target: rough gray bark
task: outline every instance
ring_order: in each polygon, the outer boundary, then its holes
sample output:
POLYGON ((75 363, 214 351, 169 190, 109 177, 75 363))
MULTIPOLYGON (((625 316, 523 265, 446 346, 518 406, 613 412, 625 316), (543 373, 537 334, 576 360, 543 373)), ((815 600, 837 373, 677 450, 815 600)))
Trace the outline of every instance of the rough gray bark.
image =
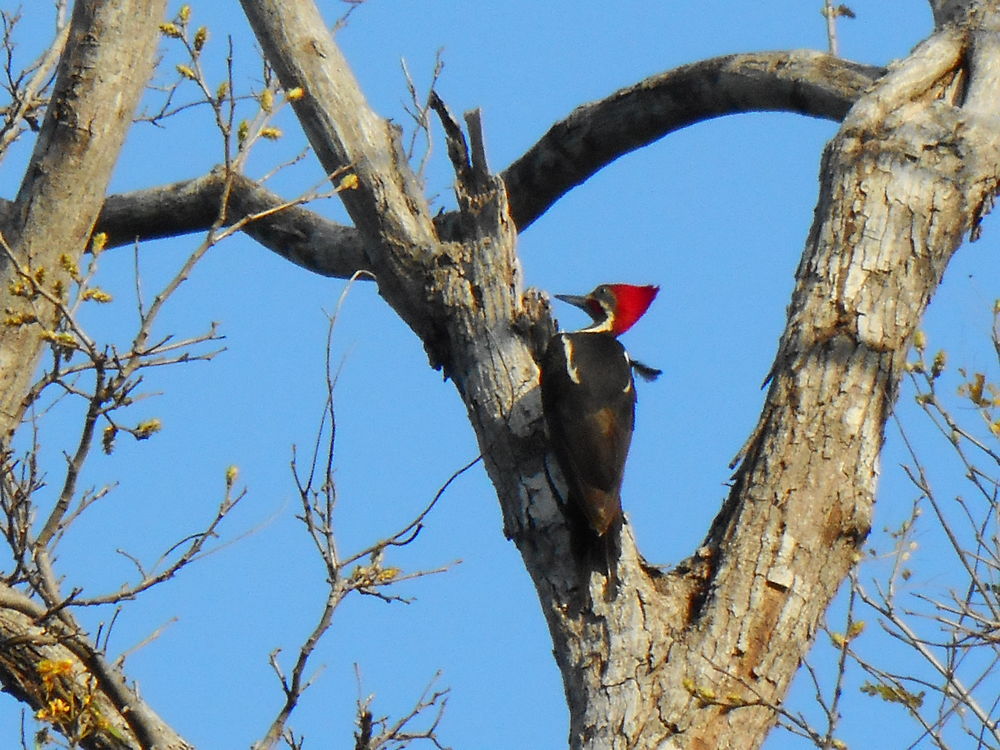
MULTIPOLYGON (((881 68, 866 66, 807 50, 781 52, 748 53, 718 57, 658 74, 578 109, 556 124, 531 148, 500 173, 508 196, 510 215, 520 233, 561 196, 622 155, 684 127, 712 117, 751 111, 788 111, 839 121, 866 88, 884 72, 881 68)), ((108 247, 209 229, 216 220, 226 177, 219 168, 199 178, 108 197, 94 230, 108 234, 108 247)), ((368 267, 364 238, 356 228, 340 225, 302 207, 279 211, 249 224, 245 231, 265 247, 316 274, 344 278, 368 267)), ((226 209, 227 223, 280 206, 286 201, 252 180, 233 175, 226 209)), ((432 217, 439 237, 448 238, 456 231, 461 218, 453 211, 432 217)), ((12 211, 12 204, 0 199, 0 221, 12 211)))
POLYGON ((94 230, 106 233, 109 248, 148 240, 207 230, 219 219, 220 206, 225 205, 225 223, 229 225, 246 217, 261 214, 268 215, 247 224, 243 231, 262 245, 284 258, 314 273, 325 276, 347 278, 367 267, 363 237, 355 228, 341 225, 301 206, 288 206, 286 199, 273 193, 257 182, 239 174, 226 175, 224 169, 217 169, 199 178, 107 197, 94 230))
MULTIPOLYGON (((164 0, 121 0, 109 3, 79 2, 75 7, 66 53, 62 58, 53 95, 29 167, 3 227, 3 236, 20 263, 47 270, 50 283, 60 279, 68 286, 69 276, 60 269, 58 258, 64 252, 77 257, 83 251, 104 199, 107 185, 140 95, 150 74, 157 40, 156 21, 163 16, 164 0)), ((34 372, 43 343, 32 328, 0 326, 0 439, 6 439, 20 420, 20 401, 34 372)), ((28 300, 7 298, 7 290, 18 274, 5 254, 0 254, 0 286, 4 291, 4 308, 19 312, 30 306, 28 300)))
MULTIPOLYGON (((101 207, 109 179, 140 96, 151 73, 158 39, 157 21, 163 17, 165 0, 81 0, 75 5, 67 44, 45 119, 29 167, 3 227, 4 240, 17 263, 35 273, 44 268, 43 283, 57 295, 57 282, 69 289, 70 279, 59 256, 81 257, 101 207)), ((52 611, 5 585, 0 590, 0 683, 37 710, 54 696, 72 696, 77 705, 90 705, 85 714, 95 727, 79 740, 85 748, 153 748, 180 750, 190 747, 143 702, 121 674, 104 657, 66 609, 52 611), (71 664, 74 675, 61 680, 58 691, 44 689, 40 666, 44 659, 71 664)), ((23 402, 44 344, 35 326, 0 326, 0 455, 7 453, 9 437, 22 418, 23 402)), ((40 320, 54 316, 44 300, 11 294, 11 288, 22 280, 13 261, 4 252, 0 256, 0 297, 5 315, 36 312, 40 320)), ((50 568, 46 543, 33 549, 38 566, 50 568)))
MULTIPOLYGON (((422 339, 433 365, 445 368, 466 405, 503 510, 505 532, 515 541, 536 586, 562 672, 571 718, 570 745, 575 748, 752 748, 760 745, 830 600, 853 563, 870 523, 884 423, 892 407, 909 339, 954 250, 990 206, 998 181, 1000 123, 996 114, 1000 62, 998 1, 952 2, 937 17, 950 22, 864 93, 880 72, 810 53, 710 61, 685 68, 577 111, 499 178, 488 171, 479 119, 467 117, 468 140, 441 104, 460 209, 445 221, 435 221, 399 148, 393 128, 372 112, 312 3, 276 0, 242 0, 246 14, 283 84, 307 92, 293 104, 323 168, 329 173, 348 168, 359 176, 360 189, 341 193, 356 227, 324 225, 303 209, 290 215, 302 225, 263 222, 253 229, 264 244, 294 246, 285 256, 309 269, 340 276, 363 266, 376 272, 380 293, 422 339), (820 196, 759 425, 748 443, 731 494, 699 550, 685 564, 664 574, 642 565, 628 525, 621 531, 620 595, 607 603, 599 576, 585 574, 572 558, 565 521, 547 480, 535 357, 552 329, 545 299, 522 290, 515 235, 565 191, 618 155, 691 122, 729 112, 770 107, 846 119, 823 156, 820 196), (685 86, 693 95, 681 103, 675 96, 685 86)), ((169 731, 138 701, 124 712, 124 685, 105 673, 102 693, 135 733, 118 744, 104 734, 91 747, 185 747, 176 736, 157 745, 150 733, 169 731)), ((193 198, 220 188, 212 177, 109 201, 102 220, 117 229, 116 242, 130 239, 127 202, 191 208, 193 198)), ((0 625, 21 639, 45 617, 0 590, 0 625)), ((89 193, 65 195, 84 211, 58 246, 81 249, 101 201, 89 193)), ((2 682, 30 702, 38 692, 22 678, 39 653, 10 652, 26 659, 20 667, 0 652, 2 682)), ((234 188, 233 215, 269 207, 276 198, 245 184, 234 188)), ((19 199, 7 214, 7 236, 24 244, 27 230, 26 200, 19 199)), ((1 379, 4 415, 15 414, 21 380, 1 379)), ((177 233, 215 219, 186 210, 174 225, 177 233)), ((138 233, 173 233, 154 208, 138 233)), ((65 143, 68 170, 94 146, 65 143)), ((2 341, 0 376, 16 361, 2 341)), ((106 101, 81 87, 77 99, 106 101)), ((138 44, 132 32, 118 41, 124 47, 138 44)))
MULTIPOLYGON (((730 707, 745 702, 779 703, 828 604, 854 562, 869 528, 885 422, 891 410, 911 337, 951 255, 975 226, 996 191, 1000 154, 995 106, 1000 65, 994 31, 975 26, 944 29, 919 47, 855 105, 824 155, 817 215, 804 254, 762 417, 728 499, 707 540, 705 596, 671 652, 672 670, 720 698, 715 703, 689 696, 686 708, 681 689, 659 701, 659 714, 678 726, 681 747, 755 747, 775 718, 768 706, 730 707)), ((980 22, 997 22, 993 7, 980 22)), ((658 739, 644 732, 643 747, 658 739)))
POLYGON ((64 621, 18 591, 0 583, 0 634, 4 640, 0 653, 0 681, 6 690, 36 710, 46 707, 46 697, 74 698, 78 705, 89 705, 86 721, 92 722, 92 731, 85 731, 79 738, 79 746, 91 750, 133 750, 137 748, 164 750, 191 750, 191 746, 185 742, 143 702, 118 668, 111 665, 78 628, 64 621), (73 674, 59 679, 59 688, 49 689, 44 687, 39 667, 45 661, 73 663, 73 674))
MULTIPOLYGON (((371 220, 383 196, 360 194, 352 210, 367 238, 381 293, 423 339, 434 363, 443 365, 464 399, 502 504, 506 529, 521 551, 548 620, 571 711, 572 748, 743 748, 759 746, 829 603, 851 566, 868 531, 884 423, 890 412, 910 337, 950 256, 987 206, 996 186, 996 122, 980 122, 995 94, 993 71, 1000 64, 983 24, 996 18, 994 7, 983 3, 967 27, 941 30, 858 101, 823 160, 821 196, 760 424, 748 447, 733 490, 701 550, 687 565, 663 575, 642 567, 627 525, 622 533, 621 594, 611 603, 599 596, 601 581, 583 579, 570 554, 564 521, 545 480, 543 436, 529 331, 546 329, 547 310, 521 295, 511 240, 493 191, 486 200, 462 200, 465 225, 456 242, 435 241, 423 203, 400 194, 389 233, 371 220), (492 244, 484 239, 483 215, 495 226, 492 244), (408 225, 421 228, 413 238, 405 235, 408 225)), ((359 117, 360 91, 314 21, 280 2, 269 2, 266 13, 249 13, 259 40, 287 86, 303 86, 309 95, 299 114, 322 160, 322 138, 360 139, 328 149, 327 169, 346 165, 343 155, 385 132, 368 120, 370 133, 325 124, 359 117), (316 71, 284 64, 302 49, 319 49, 316 71), (348 90, 352 112, 341 111, 348 90)), ((362 156, 360 176, 378 186, 411 184, 406 164, 362 156)), ((468 189, 463 157, 450 128, 461 198, 468 189)))

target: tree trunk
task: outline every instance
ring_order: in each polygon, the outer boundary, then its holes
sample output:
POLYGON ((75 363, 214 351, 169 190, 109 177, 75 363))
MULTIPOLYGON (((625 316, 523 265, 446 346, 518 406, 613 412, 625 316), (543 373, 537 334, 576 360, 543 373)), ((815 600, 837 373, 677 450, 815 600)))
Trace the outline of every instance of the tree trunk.
MULTIPOLYGON (((546 299, 522 289, 515 233, 588 171, 568 168, 547 186, 523 188, 551 173, 542 160, 513 171, 507 184, 488 172, 479 118, 467 115, 468 140, 441 102, 437 102, 456 173, 459 210, 453 221, 436 223, 398 144, 395 129, 371 111, 313 3, 278 0, 241 0, 255 33, 284 86, 305 89, 293 105, 327 173, 355 172, 360 188, 341 194, 357 228, 345 232, 356 262, 374 270, 381 294, 422 340, 433 364, 453 380, 466 406, 502 507, 505 533, 516 542, 535 585, 550 629, 570 708, 572 748, 756 748, 762 741, 832 597, 855 561, 870 526, 879 452, 913 332, 955 249, 992 203, 1000 160, 998 8, 997 0, 938 3, 940 29, 856 102, 822 158, 820 195, 759 425, 748 442, 729 497, 701 546, 687 562, 665 573, 644 565, 627 523, 620 532, 619 594, 606 602, 603 579, 574 559, 565 517, 550 483, 535 360, 553 330, 546 299), (518 173, 524 194, 507 203, 518 173)), ((58 271, 60 252, 79 253, 94 221, 130 113, 151 54, 149 15, 162 12, 161 3, 80 3, 53 106, 5 235, 21 265, 58 271), (127 33, 101 34, 113 22, 142 21, 127 33), (107 121, 117 125, 91 129, 77 124, 107 121)), ((21 327, 0 334, 0 436, 15 427, 40 344, 21 327)), ((152 744, 156 717, 124 690, 97 660, 102 689, 143 747, 152 744)), ((805 56, 800 63, 850 72, 849 89, 871 72, 805 56)), ((0 258, 4 295, 18 279, 10 259, 0 258)), ((774 102, 796 99, 797 86, 785 80, 772 93, 774 102)), ((610 156, 588 153, 593 139, 580 138, 581 158, 593 165, 610 156)), ((2 662, 4 685, 31 674, 2 662)), ((658 133, 658 125, 634 135, 631 148, 658 133)), ((703 116, 740 109, 728 98, 703 116)), ((37 707, 39 693, 25 679, 23 693, 37 707)), ((28 308, 23 294, 10 301, 14 312, 28 308)), ((173 735, 156 746, 185 747, 173 735)), ((841 111, 841 98, 816 110, 841 111)), ((729 65, 725 75, 745 75, 729 65)))
MULTIPOLYGON (((382 293, 423 339, 434 363, 446 367, 466 404, 503 507, 506 533, 516 541, 537 588, 564 678, 571 716, 570 745, 575 748, 749 748, 759 746, 831 600, 853 563, 869 530, 884 423, 891 410, 911 335, 963 233, 974 227, 996 188, 996 121, 983 122, 995 97, 993 36, 981 28, 941 29, 856 104, 822 160, 820 201, 805 252, 760 424, 749 442, 730 496, 698 553, 686 564, 664 575, 643 566, 627 525, 622 532, 621 593, 609 603, 600 594, 604 582, 583 572, 571 554, 565 521, 547 481, 534 354, 550 328, 546 304, 520 293, 518 268, 499 190, 470 191, 470 184, 489 185, 488 179, 469 180, 455 123, 449 132, 463 217, 457 243, 387 233, 367 222, 380 249, 372 258, 382 293), (390 254, 403 262, 387 263, 378 253, 390 254)), ((288 45, 292 13, 274 1, 270 27, 255 21, 255 31, 286 86, 302 85, 312 94, 308 117, 336 123, 341 103, 298 70, 292 78, 283 62, 304 46, 288 45)), ((303 27, 340 91, 356 86, 315 25, 303 27)), ((366 158, 358 175, 379 185, 409 184, 406 164, 381 162, 373 173, 366 158)), ((305 123, 317 153, 331 149, 315 138, 351 138, 349 129, 323 133, 305 123)), ((426 229, 423 204, 397 202, 394 211, 410 210, 426 229)), ((382 211, 374 202, 354 218, 382 211)), ((979 23, 995 20, 992 4, 979 23)), ((324 162, 327 169, 344 165, 344 159, 324 162)))
MULTIPOLYGON (((60 65, 54 90, 35 148, 16 200, 2 231, 10 253, 24 269, 42 273, 47 290, 68 289, 73 281, 58 259, 64 254, 75 261, 83 253, 104 200, 107 186, 137 105, 152 71, 158 36, 157 24, 163 17, 166 0, 120 0, 100 2, 76 2, 69 37, 60 65)), ((0 326, 0 441, 6 443, 23 414, 22 401, 34 376, 44 342, 36 325, 0 326)), ((52 306, 35 296, 11 295, 12 285, 23 280, 9 254, 0 251, 0 305, 5 317, 19 314, 36 315, 43 324, 53 318, 52 306)))
MULTIPOLYGON (((152 70, 166 0, 78 0, 74 7, 69 37, 59 68, 55 88, 25 177, 3 229, 4 251, 0 253, 0 304, 6 321, 16 316, 30 316, 38 322, 0 326, 0 452, 5 466, 10 437, 24 415, 26 396, 46 342, 40 334, 55 327, 60 315, 52 301, 66 298, 73 280, 66 268, 79 262, 103 202, 110 177, 135 110, 152 70)), ((46 709, 56 697, 70 707, 54 723, 86 748, 151 748, 181 750, 190 747, 139 698, 118 670, 109 664, 66 610, 50 611, 16 590, 0 584, 0 683, 35 709, 46 709), (69 670, 56 681, 45 682, 42 664, 66 664, 69 670)), ((42 543, 33 550, 39 565, 49 566, 47 545, 42 543)))

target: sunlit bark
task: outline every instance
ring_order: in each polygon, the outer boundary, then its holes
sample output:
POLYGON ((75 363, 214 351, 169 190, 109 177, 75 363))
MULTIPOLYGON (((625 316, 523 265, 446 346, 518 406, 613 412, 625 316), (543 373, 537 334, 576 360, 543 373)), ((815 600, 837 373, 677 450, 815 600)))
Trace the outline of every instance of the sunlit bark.
MULTIPOLYGON (((564 681, 571 719, 571 748, 751 748, 759 746, 834 594, 850 569, 869 530, 884 426, 893 404, 910 338, 951 256, 993 202, 1000 161, 998 3, 952 2, 935 7, 940 29, 887 73, 814 53, 774 53, 707 60, 641 83, 573 113, 501 175, 490 173, 483 126, 473 113, 464 128, 437 102, 455 171, 458 211, 434 218, 389 123, 374 114, 312 2, 242 0, 261 47, 286 88, 304 89, 292 105, 325 172, 358 176, 358 187, 340 193, 355 226, 341 227, 298 207, 251 224, 247 232, 309 271, 343 277, 363 268, 375 274, 381 295, 422 340, 431 363, 452 379, 468 411, 503 511, 505 533, 516 543, 535 585, 564 681), (653 571, 641 561, 628 524, 622 530, 618 596, 607 602, 601 577, 576 564, 564 516, 547 476, 536 358, 553 329, 546 299, 523 289, 515 236, 565 192, 615 158, 678 128, 720 114, 774 108, 844 120, 820 164, 820 193, 760 421, 745 447, 730 495, 699 549, 673 571, 653 571)), ((3 210, 4 235, 15 258, 58 274, 60 253, 79 254, 94 225, 128 121, 150 69, 161 1, 80 2, 49 116, 18 199, 3 210)), ((32 629, 47 618, 13 592, 0 593, 0 626, 35 649, 56 648, 87 665, 100 680, 103 711, 119 712, 115 729, 89 739, 91 747, 185 747, 75 633, 71 646, 42 642, 32 629)), ((114 243, 201 229, 218 220, 219 175, 109 199, 100 216, 114 243)), ((22 328, 6 327, 0 335, 0 440, 13 430, 41 345, 22 328)), ((43 653, 0 649, 0 677, 7 688, 37 709, 44 694, 27 672, 43 653)), ((280 205, 282 199, 237 178, 230 185, 227 222, 280 205)), ((15 313, 23 297, 11 294, 14 267, 0 255, 0 294, 15 313)))

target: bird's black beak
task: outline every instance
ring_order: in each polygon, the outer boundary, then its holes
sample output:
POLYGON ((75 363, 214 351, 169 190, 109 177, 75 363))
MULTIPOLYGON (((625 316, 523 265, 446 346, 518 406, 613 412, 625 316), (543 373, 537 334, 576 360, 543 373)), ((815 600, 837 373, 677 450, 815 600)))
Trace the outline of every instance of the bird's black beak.
POLYGON ((555 299, 574 305, 589 312, 589 296, 571 295, 554 295, 555 299))

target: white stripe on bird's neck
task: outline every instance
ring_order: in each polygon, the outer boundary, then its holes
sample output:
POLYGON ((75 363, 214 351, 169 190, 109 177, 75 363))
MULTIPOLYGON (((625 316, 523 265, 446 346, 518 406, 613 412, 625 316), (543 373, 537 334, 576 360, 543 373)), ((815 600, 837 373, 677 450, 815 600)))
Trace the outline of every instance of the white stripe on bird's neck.
POLYGON ((579 330, 578 333, 612 333, 614 320, 612 316, 608 315, 602 320, 594 323, 589 327, 579 330))

